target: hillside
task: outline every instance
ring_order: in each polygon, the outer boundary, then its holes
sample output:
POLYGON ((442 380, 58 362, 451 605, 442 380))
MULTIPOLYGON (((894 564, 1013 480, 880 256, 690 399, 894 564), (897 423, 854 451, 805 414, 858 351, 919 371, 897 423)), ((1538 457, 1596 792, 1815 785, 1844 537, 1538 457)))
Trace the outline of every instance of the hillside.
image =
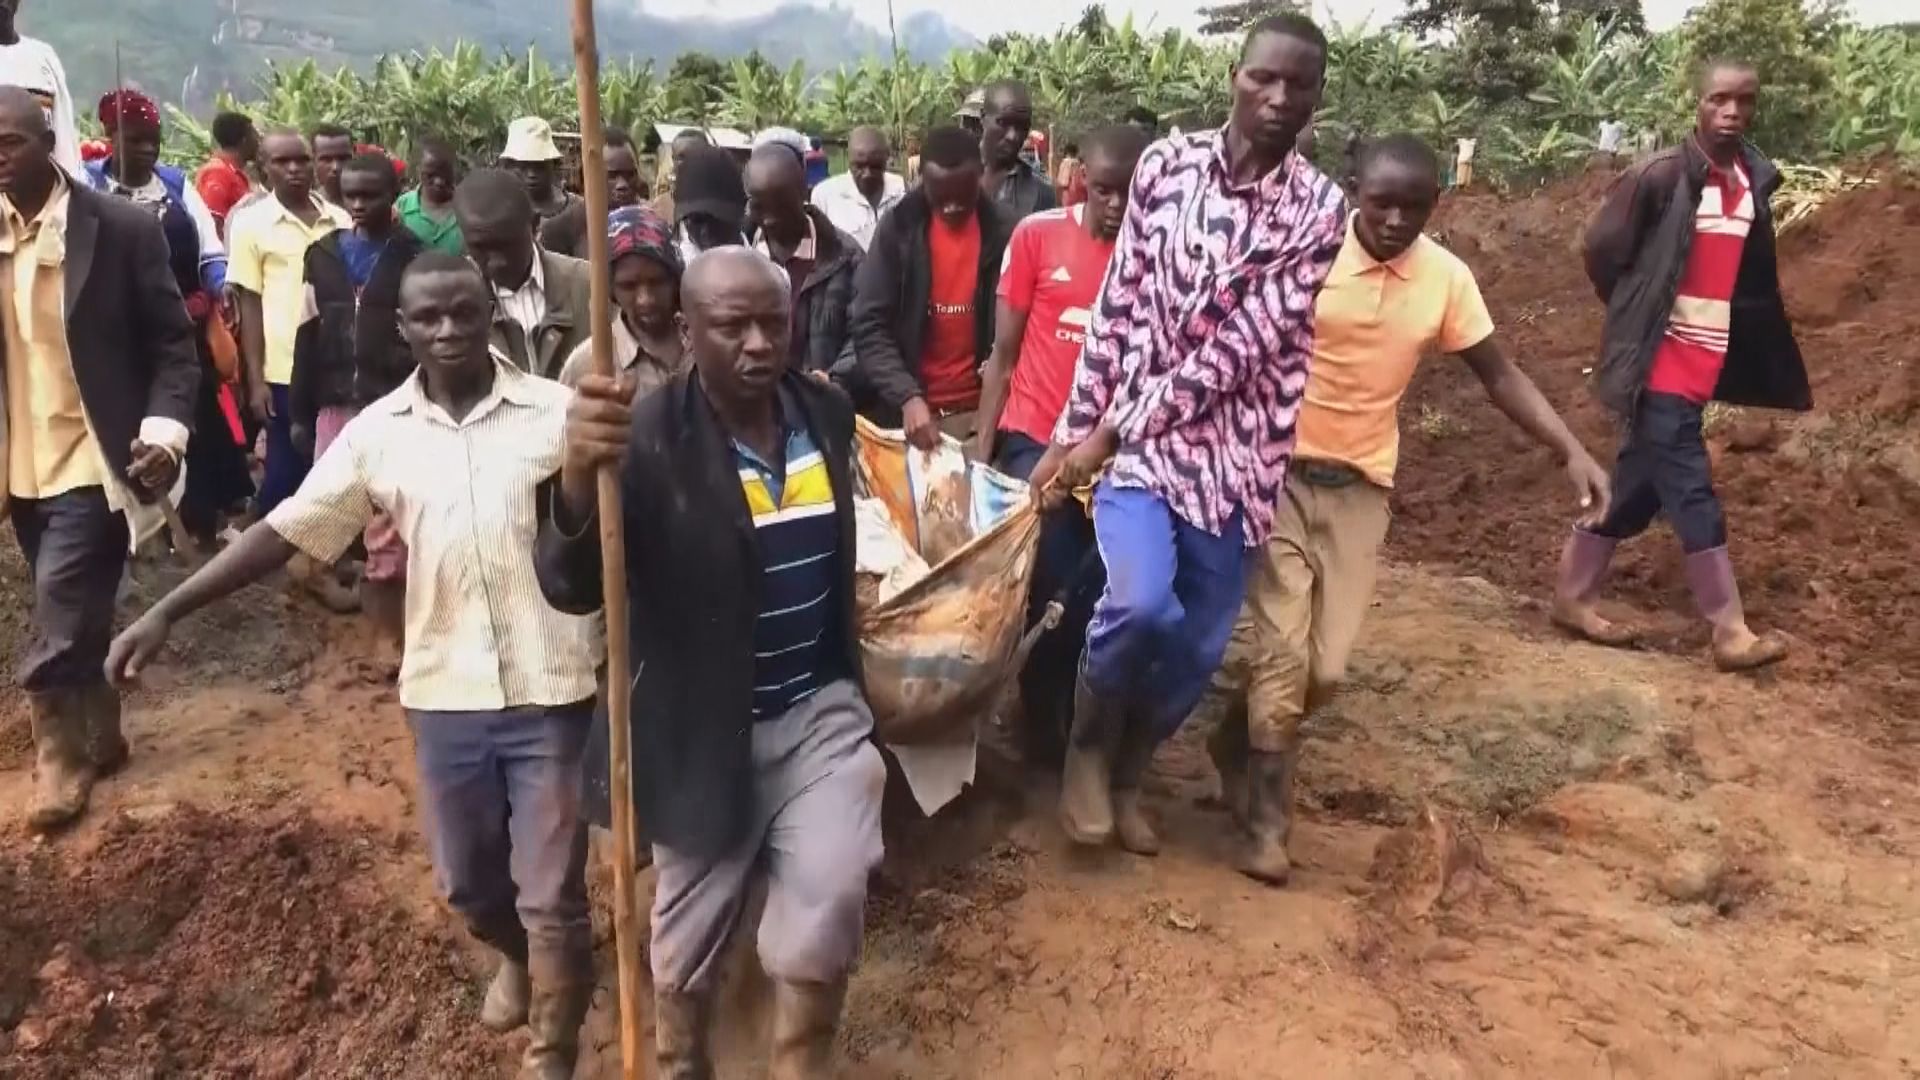
MULTIPOLYGON (((244 89, 268 62, 294 62, 310 57, 325 65, 364 65, 383 53, 448 44, 460 38, 515 52, 533 44, 548 56, 565 56, 570 44, 564 5, 555 0, 331 0, 323 5, 304 0, 61 0, 60 5, 28 5, 21 17, 25 32, 51 41, 62 54, 76 96, 87 101, 113 83, 117 42, 125 77, 162 96, 200 110, 223 88, 244 89)), ((825 67, 888 51, 887 34, 838 8, 795 3, 760 16, 736 20, 667 19, 645 14, 636 5, 601 1, 599 30, 603 51, 666 63, 682 52, 698 50, 725 57, 758 50, 781 66, 798 59, 811 67, 825 67)), ((902 46, 918 59, 936 59, 975 41, 936 14, 921 12, 901 20, 902 46)))

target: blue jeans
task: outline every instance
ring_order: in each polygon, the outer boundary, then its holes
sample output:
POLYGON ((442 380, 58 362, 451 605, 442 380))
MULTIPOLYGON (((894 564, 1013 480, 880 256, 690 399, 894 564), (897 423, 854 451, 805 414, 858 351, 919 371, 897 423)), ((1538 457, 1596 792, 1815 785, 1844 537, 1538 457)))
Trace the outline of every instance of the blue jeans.
POLYGON ((593 712, 592 700, 561 707, 532 706, 487 712, 406 711, 414 737, 431 855, 438 885, 449 904, 467 920, 475 936, 511 959, 526 963, 537 984, 555 986, 591 977, 591 930, 585 878, 587 829, 580 813, 581 757, 593 712))
POLYGON ((1592 532, 1610 539, 1629 539, 1640 534, 1663 512, 1688 555, 1726 546, 1727 540, 1724 516, 1712 483, 1709 457, 1703 438, 1703 407, 1676 395, 1645 391, 1622 442, 1613 474, 1613 495, 1607 516, 1592 532))
POLYGON ((290 389, 287 385, 269 384, 274 414, 266 426, 266 452, 262 479, 257 500, 259 514, 264 515, 297 490, 311 466, 311 460, 294 445, 291 430, 292 426, 290 389))
POLYGON ((1084 676, 1091 691, 1141 708, 1157 740, 1171 736, 1198 702, 1222 660, 1245 595, 1249 553, 1243 544, 1243 515, 1236 513, 1220 537, 1182 521, 1164 500, 1148 492, 1102 482, 1094 493, 1093 515, 1096 538, 1107 573, 1107 586, 1097 602, 1088 635, 1084 676))

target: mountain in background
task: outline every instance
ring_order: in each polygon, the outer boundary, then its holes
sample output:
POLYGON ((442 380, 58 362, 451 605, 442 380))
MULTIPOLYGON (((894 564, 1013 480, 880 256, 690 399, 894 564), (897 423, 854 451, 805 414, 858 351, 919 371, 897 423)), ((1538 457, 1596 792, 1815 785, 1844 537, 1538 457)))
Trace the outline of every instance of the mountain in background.
MULTIPOLYGON (((558 67, 570 60, 569 7, 558 0, 60 0, 26 5, 19 19, 25 33, 50 41, 60 53, 82 111, 114 82, 116 43, 123 77, 157 96, 203 113, 222 88, 245 96, 268 62, 295 63, 311 58, 324 67, 367 66, 381 54, 445 46, 462 39, 513 52, 533 46, 558 67)), ((662 73, 680 52, 701 51, 725 58, 757 51, 782 67, 798 59, 811 69, 823 69, 891 50, 887 32, 859 20, 844 8, 795 2, 762 15, 740 19, 662 18, 628 5, 601 1, 597 29, 603 57, 651 59, 662 73)), ((898 27, 902 49, 919 60, 934 60, 978 42, 934 12, 919 12, 902 19, 898 27)))

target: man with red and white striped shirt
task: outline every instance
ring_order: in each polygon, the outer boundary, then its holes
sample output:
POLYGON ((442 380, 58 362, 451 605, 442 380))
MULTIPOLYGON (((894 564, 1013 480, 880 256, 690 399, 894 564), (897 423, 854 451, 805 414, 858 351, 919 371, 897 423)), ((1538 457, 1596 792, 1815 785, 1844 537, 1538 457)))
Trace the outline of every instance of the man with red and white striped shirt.
POLYGON ((1628 644, 1632 634, 1600 617, 1593 606, 1615 545, 1642 532, 1663 512, 1684 547, 1689 585, 1702 613, 1713 626, 1713 657, 1721 670, 1745 671, 1776 663, 1787 653, 1783 640, 1756 635, 1748 626, 1729 555, 1725 519, 1713 488, 1703 432, 1703 413, 1709 402, 1802 410, 1812 407, 1806 373, 1780 298, 1769 198, 1780 182, 1779 171, 1743 139, 1756 109, 1760 80, 1750 64, 1717 60, 1702 68, 1696 129, 1682 145, 1651 156, 1622 174, 1588 232, 1585 251, 1588 274, 1608 309, 1595 392, 1627 421, 1613 480, 1613 500, 1603 521, 1573 532, 1562 558, 1553 618, 1563 629, 1604 644, 1628 644))

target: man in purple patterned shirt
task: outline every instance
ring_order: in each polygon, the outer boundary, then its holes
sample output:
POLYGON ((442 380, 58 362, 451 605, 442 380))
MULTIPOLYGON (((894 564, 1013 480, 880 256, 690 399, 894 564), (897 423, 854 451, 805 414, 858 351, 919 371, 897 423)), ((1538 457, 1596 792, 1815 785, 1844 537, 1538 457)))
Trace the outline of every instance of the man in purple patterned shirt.
POLYGON ((1322 97, 1328 44, 1307 17, 1288 12, 1262 20, 1251 29, 1232 74, 1233 112, 1225 129, 1162 140, 1144 154, 1066 410, 1030 483, 1047 500, 1057 500, 1111 458, 1111 469, 1094 492, 1092 517, 1109 581, 1097 605, 1081 666, 1059 812, 1066 831, 1078 843, 1103 844, 1116 832, 1127 850, 1151 855, 1159 844, 1139 805, 1138 786, 1155 746, 1179 727, 1220 663, 1245 592, 1246 552, 1266 543, 1290 454, 1312 347, 1314 301, 1344 238, 1345 205, 1339 188, 1293 150, 1322 97))

